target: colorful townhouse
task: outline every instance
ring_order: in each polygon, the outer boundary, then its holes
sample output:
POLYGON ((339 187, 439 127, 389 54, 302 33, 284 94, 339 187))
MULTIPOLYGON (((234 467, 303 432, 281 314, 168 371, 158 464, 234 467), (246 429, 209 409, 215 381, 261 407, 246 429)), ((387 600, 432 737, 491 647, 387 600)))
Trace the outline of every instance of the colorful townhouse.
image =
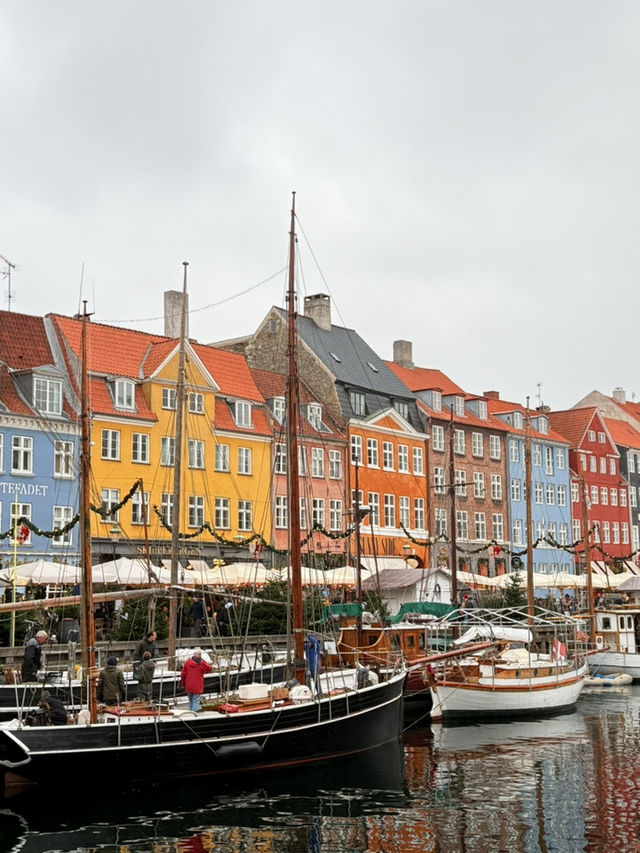
POLYGON ((419 410, 425 422, 425 430, 430 436, 428 462, 431 492, 431 513, 429 527, 433 537, 439 537, 430 556, 429 565, 444 568, 451 566, 451 541, 455 532, 457 568, 490 576, 506 572, 506 547, 509 542, 509 504, 505 437, 507 433, 506 425, 491 413, 485 398, 470 395, 439 370, 415 367, 412 358, 412 344, 408 341, 394 341, 394 360, 386 364, 417 395, 419 410))
POLYGON ((0 530, 4 535, 0 542, 0 559, 4 568, 39 558, 76 564, 80 556, 79 525, 75 525, 57 535, 52 535, 54 530, 62 530, 74 520, 78 507, 79 428, 74 407, 74 396, 64 370, 59 369, 55 352, 57 344, 50 321, 44 318, 0 310, 0 530), (21 516, 30 524, 18 528, 15 522, 21 516))
POLYGON ((628 485, 620 473, 620 453, 603 417, 595 406, 549 413, 550 421, 554 431, 564 436, 570 443, 569 456, 571 475, 572 539, 578 542, 578 551, 583 551, 582 539, 585 534, 583 515, 585 506, 589 534, 592 547, 591 561, 610 564, 629 555, 631 548, 631 519, 629 501, 628 485))
MULTIPOLYGON (((344 565, 347 551, 345 503, 348 450, 347 437, 340 424, 305 384, 301 382, 299 429, 300 523, 303 553, 308 555, 308 563, 319 568, 330 568, 344 565), (313 530, 316 525, 322 530, 313 530)), ((273 432, 272 487, 273 521, 272 539, 274 547, 281 552, 287 550, 289 521, 288 472, 285 398, 287 377, 283 374, 262 370, 252 370, 252 375, 258 388, 265 399, 270 413, 273 432)))
POLYGON ((527 571, 527 523, 525 455, 527 439, 530 443, 531 461, 531 515, 534 571, 543 574, 574 571, 574 560, 569 548, 572 539, 571 488, 569 457, 569 441, 552 429, 547 411, 529 411, 521 405, 500 399, 498 391, 487 391, 484 396, 488 399, 490 412, 508 426, 506 459, 508 464, 507 476, 512 550, 519 552, 518 559, 509 561, 510 570, 527 571))
MULTIPOLYGON (((185 401, 181 448, 176 439, 179 341, 174 338, 88 323, 88 363, 91 415, 93 502, 111 511, 92 515, 92 538, 94 554, 101 559, 149 554, 154 563, 168 559, 171 551, 171 530, 175 516, 175 472, 177 455, 181 453, 180 502, 180 559, 183 566, 197 559, 240 558, 242 546, 256 533, 263 536, 271 527, 269 492, 265 485, 271 453, 271 436, 261 396, 242 357, 189 341, 185 343, 185 401)), ((63 356, 75 384, 79 385, 81 321, 77 319, 54 316, 63 356)))
MULTIPOLYGON (((425 555, 410 553, 414 550, 407 533, 420 538, 427 536, 428 488, 426 473, 426 435, 419 415, 415 396, 355 331, 332 323, 330 298, 325 293, 304 297, 304 315, 297 315, 299 376, 322 403, 328 413, 340 423, 348 438, 350 450, 346 473, 347 493, 344 498, 347 520, 352 524, 356 503, 368 511, 361 524, 360 555, 374 559, 379 568, 391 564, 402 564, 409 554, 414 565, 422 565, 425 555)), ((252 367, 285 373, 287 369, 287 313, 274 306, 253 336, 224 342, 220 346, 244 352, 252 367)))

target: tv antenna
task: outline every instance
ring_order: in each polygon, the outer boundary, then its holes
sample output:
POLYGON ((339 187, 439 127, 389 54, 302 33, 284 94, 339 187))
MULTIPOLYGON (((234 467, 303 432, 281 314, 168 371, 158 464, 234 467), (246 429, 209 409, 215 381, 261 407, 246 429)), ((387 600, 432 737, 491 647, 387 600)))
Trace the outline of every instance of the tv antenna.
POLYGON ((0 260, 4 263, 5 267, 0 272, 2 278, 6 278, 8 286, 7 295, 7 307, 10 312, 11 309, 11 300, 14 298, 11 289, 11 271, 16 268, 14 264, 7 259, 7 258, 0 254, 0 260))
POLYGON ((542 384, 541 382, 537 382, 537 392, 536 397, 538 402, 538 406, 541 407, 543 403, 542 396, 541 387, 542 389, 542 384))

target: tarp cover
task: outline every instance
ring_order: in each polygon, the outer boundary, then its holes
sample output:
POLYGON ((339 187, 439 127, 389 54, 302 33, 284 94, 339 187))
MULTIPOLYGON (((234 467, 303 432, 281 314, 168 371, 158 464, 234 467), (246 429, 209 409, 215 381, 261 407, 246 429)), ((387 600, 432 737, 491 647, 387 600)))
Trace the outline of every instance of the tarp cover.
POLYGON ((450 604, 434 602, 410 602, 402 604, 399 613, 390 618, 391 624, 395 624, 403 620, 408 613, 416 613, 432 615, 439 618, 445 616, 457 608, 450 604))
POLYGON ((530 643, 532 640, 532 632, 527 628, 485 624, 483 625, 475 625, 467 630, 462 636, 452 642, 455 645, 462 645, 480 639, 502 639, 517 642, 530 643))

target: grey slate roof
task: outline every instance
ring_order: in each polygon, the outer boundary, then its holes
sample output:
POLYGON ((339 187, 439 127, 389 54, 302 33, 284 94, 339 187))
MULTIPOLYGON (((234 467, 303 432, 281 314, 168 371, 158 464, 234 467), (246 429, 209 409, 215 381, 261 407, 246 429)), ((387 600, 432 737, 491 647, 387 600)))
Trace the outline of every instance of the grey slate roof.
MULTIPOLYGON (((367 410, 370 414, 390 407, 394 399, 408 402, 410 410, 409 420, 415 428, 422 430, 420 418, 417 411, 416 396, 361 337, 354 329, 333 325, 330 330, 321 329, 311 317, 298 314, 297 321, 298 334, 303 341, 334 376, 337 384, 337 390, 343 410, 347 416, 351 413, 348 391, 352 389, 364 392, 366 396, 367 410)), ((276 308, 286 323, 286 310, 276 308)))

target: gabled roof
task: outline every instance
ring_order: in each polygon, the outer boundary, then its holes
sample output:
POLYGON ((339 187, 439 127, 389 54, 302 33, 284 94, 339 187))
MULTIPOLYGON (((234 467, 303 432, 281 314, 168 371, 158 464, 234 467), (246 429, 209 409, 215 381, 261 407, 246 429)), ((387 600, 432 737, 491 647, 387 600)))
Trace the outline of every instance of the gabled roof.
POLYGON ((409 368, 388 360, 386 364, 411 391, 416 392, 430 390, 440 390, 443 396, 454 395, 466 396, 464 390, 438 369, 422 368, 417 367, 409 368))
MULTIPOLYGON (((413 395, 407 387, 365 341, 353 329, 332 325, 330 330, 321 329, 312 318, 300 315, 297 319, 297 328, 300 338, 334 376, 337 381, 360 389, 367 390, 394 397, 412 399, 413 395)), ((286 323, 286 313, 282 308, 274 308, 286 323)))
MULTIPOLYGON (((158 342, 166 342, 175 346, 176 341, 165 336, 90 322, 87 328, 87 369, 89 373, 99 373, 133 379, 141 379, 141 367, 152 344, 158 342)), ((79 358, 81 353, 81 338, 82 320, 53 314, 49 315, 62 332, 73 353, 79 358)))
POLYGON ((54 360, 45 330, 44 318, 6 311, 0 311, 0 361, 4 362, 11 370, 27 370, 47 365, 54 365, 54 360))
POLYGON ((594 417, 598 415, 598 411, 596 407, 590 407, 582 409, 571 409, 563 411, 550 412, 549 416, 553 429, 563 436, 571 443, 572 447, 577 448, 582 444, 584 437, 594 417))
POLYGON ((631 448, 636 450, 640 449, 640 432, 632 427, 627 421, 621 421, 605 418, 605 423, 615 443, 624 447, 631 448))
POLYGON ((220 388, 221 394, 253 402, 264 403, 264 398, 256 384, 244 355, 210 346, 201 344, 193 344, 193 349, 220 388))

